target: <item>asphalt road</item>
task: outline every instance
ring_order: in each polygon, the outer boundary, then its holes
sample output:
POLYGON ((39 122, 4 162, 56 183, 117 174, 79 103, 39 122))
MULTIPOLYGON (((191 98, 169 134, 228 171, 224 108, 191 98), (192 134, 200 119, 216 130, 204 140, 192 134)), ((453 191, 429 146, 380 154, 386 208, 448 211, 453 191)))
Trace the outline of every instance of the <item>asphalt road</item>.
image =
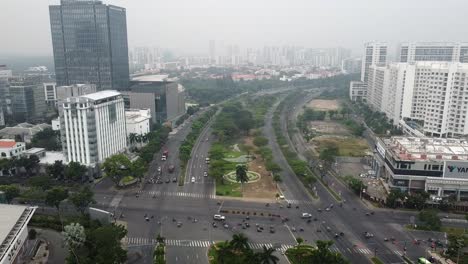
MULTIPOLYGON (((370 211, 358 198, 337 182, 336 187, 347 201, 341 208, 333 197, 319 184, 315 184, 319 199, 313 199, 298 179, 294 176, 276 142, 271 123, 272 114, 277 104, 267 113, 264 131, 274 155, 275 160, 282 168, 281 176, 283 181, 279 186, 286 199, 281 201, 272 201, 268 207, 262 202, 215 197, 214 184, 211 177, 204 177, 203 173, 209 170, 205 160, 214 139, 209 125, 203 130, 193 149, 193 155, 187 166, 187 174, 184 187, 172 182, 172 178, 177 177, 181 174, 178 152, 181 143, 190 131, 191 120, 187 120, 167 141, 164 148, 169 150, 168 161, 160 161, 161 153, 157 153, 150 167, 149 178, 159 176, 158 167, 161 167, 161 176, 162 184, 145 183, 142 187, 133 190, 117 191, 111 188, 112 184, 105 180, 96 186, 95 190, 98 203, 96 206, 113 212, 118 216, 123 213, 124 217, 119 219, 127 222, 128 234, 126 240, 131 255, 138 254, 142 256, 136 263, 151 263, 152 252, 156 235, 160 234, 167 239, 167 263, 207 263, 206 251, 213 242, 231 239, 234 233, 243 231, 249 238, 252 248, 259 249, 264 245, 277 248, 281 263, 287 263, 281 253, 295 244, 296 237, 300 237, 311 243, 317 240, 331 240, 335 242, 331 250, 341 253, 353 263, 369 263, 369 257, 376 253, 386 263, 403 263, 400 256, 406 243, 408 254, 415 258, 424 255, 424 248, 410 243, 415 237, 424 235, 405 232, 402 227, 411 215, 404 212, 375 211, 375 215, 369 216, 364 214, 370 211), (221 210, 226 210, 226 228, 220 223, 213 227, 213 215, 221 210), (311 213, 316 220, 309 223, 300 217, 303 212, 311 213), (371 239, 364 239, 363 231, 371 232, 376 236, 371 239), (318 207, 323 209, 333 203, 335 207, 329 211, 317 212, 318 207), (396 243, 384 242, 383 237, 396 237, 396 243), (240 225, 244 221, 250 222, 250 227, 244 230, 240 225), (176 168, 173 174, 166 171, 170 163, 176 168), (264 228, 263 232, 257 232, 256 224, 264 228), (345 234, 335 239, 335 234, 341 232, 345 234), (284 224, 280 218, 290 218, 284 224), (274 228, 274 233, 269 232, 270 226, 274 228), (287 202, 292 204, 291 208, 287 208, 287 202), (250 219, 246 220, 246 214, 250 214, 250 219), (273 214, 280 217, 268 217, 273 214), (150 221, 145 220, 145 213, 150 221), (192 176, 196 179, 192 184, 192 176)), ((291 144, 301 144, 298 139, 291 139, 291 144)), ((290 114, 285 112, 283 118, 290 114)))

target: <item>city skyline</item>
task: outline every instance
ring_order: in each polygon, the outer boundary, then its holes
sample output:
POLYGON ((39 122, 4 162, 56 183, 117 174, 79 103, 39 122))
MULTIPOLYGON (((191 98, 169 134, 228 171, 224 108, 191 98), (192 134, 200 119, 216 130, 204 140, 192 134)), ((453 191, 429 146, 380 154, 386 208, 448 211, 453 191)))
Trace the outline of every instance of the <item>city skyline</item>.
MULTIPOLYGON (((108 0, 103 3, 121 6, 127 9, 128 23, 128 41, 130 47, 141 46, 157 46, 180 52, 207 54, 209 40, 220 42, 236 44, 243 47, 259 48, 265 45, 274 46, 288 45, 321 48, 339 46, 349 48, 356 52, 361 52, 363 42, 374 40, 389 42, 390 46, 397 41, 465 41, 459 37, 468 35, 468 29, 459 25, 463 19, 463 10, 468 9, 468 4, 460 1, 431 2, 413 1, 409 3, 402 1, 393 1, 386 3, 376 3, 366 0, 339 3, 335 1, 297 1, 293 3, 257 1, 253 3, 241 2, 222 4, 208 0, 193 2, 182 0, 167 2, 159 2, 144 0, 137 3, 121 0, 108 0), (430 24, 430 32, 422 26, 430 24), (431 17, 431 21, 424 21, 424 17, 431 17), (240 8, 248 3, 249 9, 240 8), (445 28, 458 28, 457 32, 445 28), (375 24, 379 24, 379 30, 375 30, 375 24), (439 32, 435 36, 431 32, 439 32)), ((56 0, 41 0, 33 1, 19 0, 0 3, 0 9, 10 11, 0 17, 0 23, 10 26, 4 32, 13 33, 0 44, 0 54, 47 55, 52 55, 52 48, 49 25, 48 6, 60 2, 56 0), (35 23, 24 23, 21 17, 27 17, 35 23), (27 9, 20 8, 25 4, 29 5, 27 9)))

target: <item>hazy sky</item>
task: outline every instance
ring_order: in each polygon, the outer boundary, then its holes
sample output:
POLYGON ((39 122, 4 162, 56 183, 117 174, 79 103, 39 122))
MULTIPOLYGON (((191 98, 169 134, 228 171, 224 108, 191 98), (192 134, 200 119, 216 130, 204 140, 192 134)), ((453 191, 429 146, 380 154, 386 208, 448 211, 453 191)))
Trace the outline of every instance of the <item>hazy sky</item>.
MULTIPOLYGON (((338 46, 348 47, 359 52, 364 42, 373 40, 386 41, 390 43, 401 41, 468 41, 468 19, 466 15, 468 8, 468 0, 108 0, 104 3, 114 4, 127 8, 128 41, 130 47, 142 45, 149 46, 153 45, 178 51, 208 53, 208 40, 215 39, 218 43, 237 44, 241 47, 260 47, 264 45, 295 45, 316 48, 338 46)), ((52 55, 48 8, 48 4, 56 4, 59 0, 0 0, 0 54, 52 55)))

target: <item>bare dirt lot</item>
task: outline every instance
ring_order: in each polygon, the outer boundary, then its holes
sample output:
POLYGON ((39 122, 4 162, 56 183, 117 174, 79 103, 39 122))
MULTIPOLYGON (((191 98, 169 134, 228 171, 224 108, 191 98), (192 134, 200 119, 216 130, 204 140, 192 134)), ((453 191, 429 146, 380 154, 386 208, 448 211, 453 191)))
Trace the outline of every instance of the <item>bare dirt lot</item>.
MULTIPOLYGON (((244 186, 243 197, 250 198, 275 199, 277 191, 276 185, 273 180, 268 171, 266 171, 265 166, 260 155, 254 154, 255 159, 248 163, 248 170, 256 172, 261 175, 261 179, 257 182, 246 184, 244 186)), ((255 149, 257 148, 253 143, 253 137, 247 137, 244 141, 244 145, 250 146, 255 149)))
POLYGON ((349 131, 346 127, 341 124, 334 121, 310 121, 309 123, 309 127, 310 129, 320 133, 323 134, 344 135, 350 135, 349 131))
POLYGON ((311 100, 307 105, 307 106, 316 110, 326 111, 331 110, 338 110, 340 107, 340 102, 339 104, 338 100, 332 100, 314 99, 316 100, 311 100))
POLYGON ((320 136, 313 139, 313 143, 316 148, 317 152, 319 152, 323 149, 333 146, 337 147, 339 156, 345 156, 358 157, 365 156, 369 150, 368 144, 365 140, 361 138, 340 136, 330 136, 320 136))

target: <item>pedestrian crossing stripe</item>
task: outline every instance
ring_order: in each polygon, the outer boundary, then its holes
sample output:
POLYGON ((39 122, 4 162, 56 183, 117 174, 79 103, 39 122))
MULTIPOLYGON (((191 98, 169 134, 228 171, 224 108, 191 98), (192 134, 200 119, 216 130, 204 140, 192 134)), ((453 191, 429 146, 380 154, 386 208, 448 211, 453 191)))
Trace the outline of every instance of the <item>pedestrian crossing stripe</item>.
POLYGON ((151 192, 146 192, 141 194, 147 197, 154 197, 169 196, 178 197, 197 198, 204 198, 215 199, 217 195, 213 194, 203 194, 197 193, 177 192, 169 192, 153 191, 149 191, 151 192))
POLYGON ((307 204, 311 205, 314 203, 311 201, 295 200, 294 199, 292 200, 287 199, 285 200, 287 203, 294 204, 307 204))
MULTIPOLYGON (((166 239, 165 242, 166 246, 190 247, 196 247, 207 248, 214 244, 214 241, 200 240, 182 240, 166 239)), ((157 243, 156 239, 147 238, 141 237, 126 237, 124 240, 127 245, 151 245, 157 243)), ((273 248, 273 244, 269 243, 249 243, 250 247, 255 250, 260 250, 264 246, 268 248, 273 248)), ((279 251, 284 253, 288 249, 293 247, 293 245, 282 244, 276 249, 279 251)))
POLYGON ((400 251, 397 250, 393 251, 393 252, 398 255, 403 256, 403 253, 400 251))
POLYGON ((362 254, 368 254, 368 255, 372 254, 372 251, 366 248, 356 248, 355 247, 354 252, 362 254))

